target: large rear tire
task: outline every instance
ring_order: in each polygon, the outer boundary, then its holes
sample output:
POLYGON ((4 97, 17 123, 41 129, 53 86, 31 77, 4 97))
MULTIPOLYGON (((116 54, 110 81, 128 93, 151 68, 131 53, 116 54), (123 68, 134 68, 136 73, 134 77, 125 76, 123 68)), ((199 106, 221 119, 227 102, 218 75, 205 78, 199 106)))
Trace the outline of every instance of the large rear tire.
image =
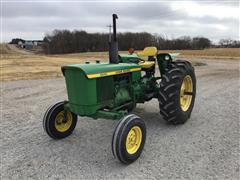
POLYGON ((159 102, 160 109, 160 113, 167 122, 173 124, 182 124, 186 122, 190 117, 194 104, 196 93, 196 79, 194 69, 191 64, 187 61, 181 60, 177 60, 170 63, 166 73, 162 75, 162 79, 160 83, 159 102))

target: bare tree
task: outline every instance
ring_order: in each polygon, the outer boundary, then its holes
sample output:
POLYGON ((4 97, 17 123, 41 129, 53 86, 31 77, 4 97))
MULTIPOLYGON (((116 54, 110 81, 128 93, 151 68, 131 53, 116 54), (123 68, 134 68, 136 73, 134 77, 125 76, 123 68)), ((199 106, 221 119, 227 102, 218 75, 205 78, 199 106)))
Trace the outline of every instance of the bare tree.
MULTIPOLYGON (((108 51, 108 34, 102 33, 88 33, 85 31, 80 31, 74 30, 76 31, 60 30, 54 30, 53 32, 45 36, 44 41, 46 44, 44 47, 46 53, 54 54, 59 53, 71 53, 78 52, 99 51, 108 51)), ((137 33, 128 32, 124 33, 119 33, 118 36, 119 46, 119 50, 127 50, 130 48, 138 49, 142 49, 147 46, 155 46, 159 49, 202 49, 210 47, 211 43, 209 39, 202 37, 196 37, 192 38, 188 36, 183 36, 179 38, 173 39, 167 39, 166 37, 155 34, 154 35, 146 32, 139 32, 137 33)))

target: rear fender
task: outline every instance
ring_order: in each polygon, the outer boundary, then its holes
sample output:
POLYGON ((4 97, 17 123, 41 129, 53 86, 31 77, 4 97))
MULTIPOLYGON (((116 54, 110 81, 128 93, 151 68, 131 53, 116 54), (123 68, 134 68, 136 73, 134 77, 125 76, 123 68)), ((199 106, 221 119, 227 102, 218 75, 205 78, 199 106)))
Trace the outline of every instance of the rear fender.
POLYGON ((167 66, 168 68, 169 63, 171 63, 176 57, 177 55, 178 57, 179 53, 160 53, 158 54, 157 55, 157 60, 159 68, 161 75, 163 75, 166 71, 167 66))

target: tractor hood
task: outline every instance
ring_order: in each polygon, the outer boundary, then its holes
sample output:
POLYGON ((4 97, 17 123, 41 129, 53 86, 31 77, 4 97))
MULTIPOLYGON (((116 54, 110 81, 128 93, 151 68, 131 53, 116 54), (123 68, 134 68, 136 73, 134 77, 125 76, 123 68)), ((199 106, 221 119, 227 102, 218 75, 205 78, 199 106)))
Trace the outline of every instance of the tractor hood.
POLYGON ((141 71, 141 66, 137 65, 139 64, 131 63, 124 63, 116 64, 98 63, 92 63, 88 64, 77 64, 64 66, 61 68, 64 76, 64 70, 70 69, 84 72, 87 77, 87 78, 91 79, 94 78, 98 78, 108 76, 116 75, 121 74, 138 71, 141 71))

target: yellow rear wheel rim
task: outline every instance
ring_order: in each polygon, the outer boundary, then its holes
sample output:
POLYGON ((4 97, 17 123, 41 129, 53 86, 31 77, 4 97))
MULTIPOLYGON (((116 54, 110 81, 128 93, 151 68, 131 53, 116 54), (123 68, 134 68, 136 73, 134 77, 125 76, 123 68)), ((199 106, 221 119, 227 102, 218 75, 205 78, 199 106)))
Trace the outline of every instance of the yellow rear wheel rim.
POLYGON ((184 77, 181 87, 180 92, 180 102, 181 108, 183 111, 187 111, 189 108, 191 104, 192 100, 193 84, 191 76, 188 75, 184 77))
POLYGON ((62 111, 58 113, 55 119, 55 126, 56 130, 60 132, 64 132, 68 130, 71 126, 73 121, 73 118, 71 112, 67 112, 67 116, 65 122, 64 119, 64 111, 62 111))
POLYGON ((137 152, 140 147, 142 140, 142 131, 139 126, 136 126, 132 127, 128 133, 126 140, 126 149, 129 154, 133 154, 137 152))

